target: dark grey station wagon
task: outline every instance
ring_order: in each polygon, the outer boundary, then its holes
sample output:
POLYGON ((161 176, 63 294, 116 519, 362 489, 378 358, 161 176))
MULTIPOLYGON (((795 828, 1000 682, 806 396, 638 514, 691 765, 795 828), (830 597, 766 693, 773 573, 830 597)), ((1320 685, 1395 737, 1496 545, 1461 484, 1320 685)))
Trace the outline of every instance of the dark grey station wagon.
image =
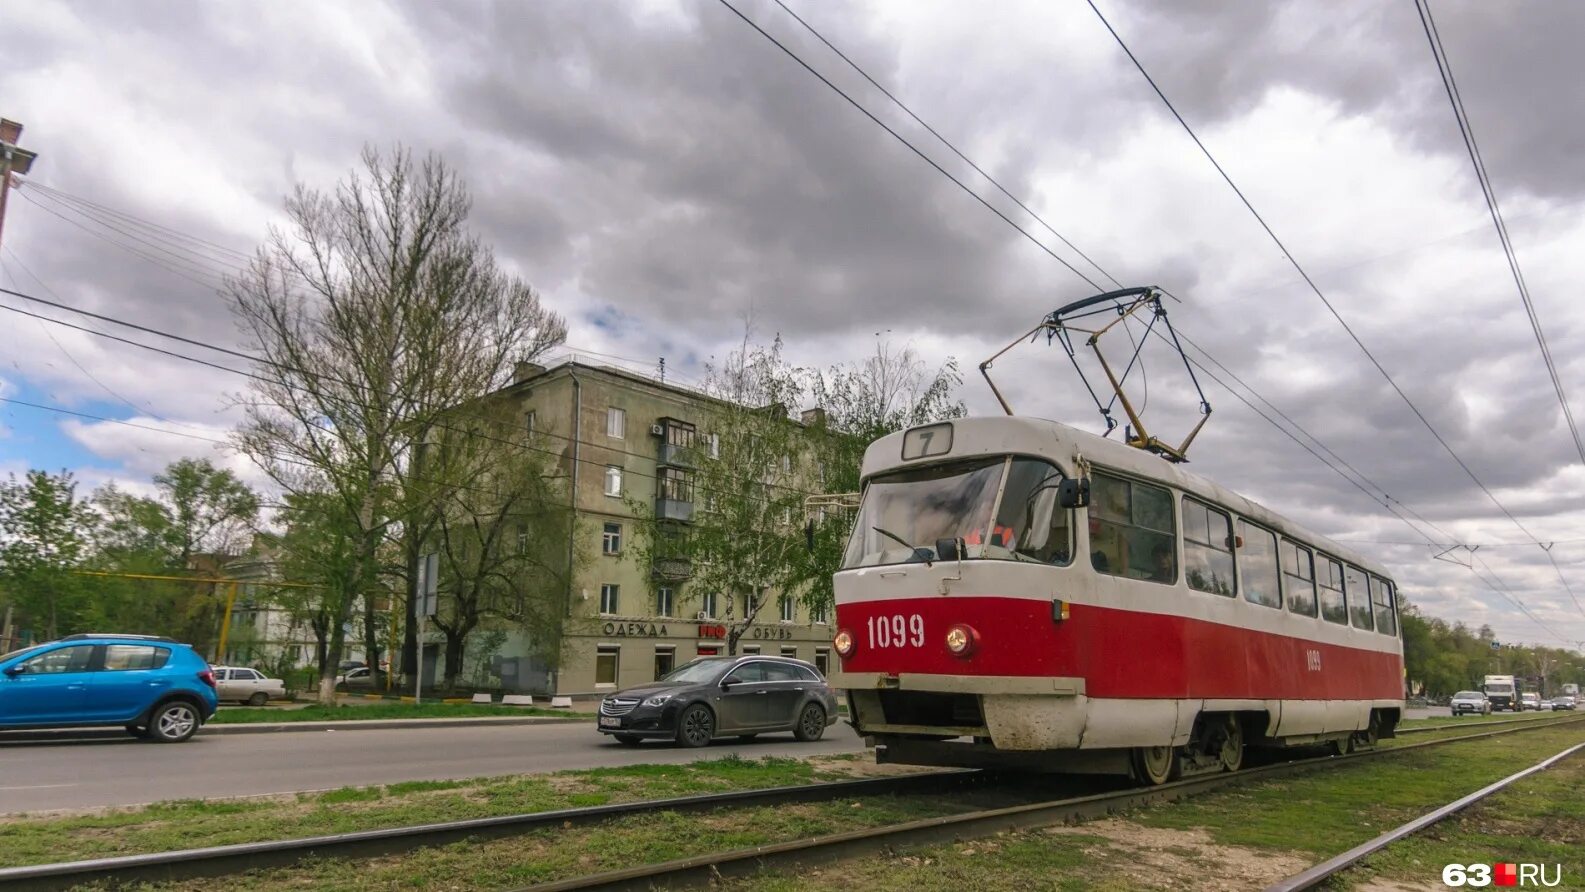
POLYGON ((816 741, 837 718, 837 697, 813 665, 795 659, 754 655, 733 657, 710 657, 693 660, 654 682, 608 695, 600 703, 598 729, 625 745, 636 745, 644 738, 673 739, 682 746, 700 747, 719 737, 751 738, 759 734, 790 731, 801 741, 816 741))

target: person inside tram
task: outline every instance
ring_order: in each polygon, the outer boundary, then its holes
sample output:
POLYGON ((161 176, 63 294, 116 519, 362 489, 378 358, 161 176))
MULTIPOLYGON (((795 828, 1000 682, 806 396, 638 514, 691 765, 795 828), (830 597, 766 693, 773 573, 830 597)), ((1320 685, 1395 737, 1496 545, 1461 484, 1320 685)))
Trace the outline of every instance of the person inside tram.
POLYGON ((1156 544, 1152 551, 1153 561, 1153 569, 1148 579, 1159 582, 1174 582, 1176 578, 1176 569, 1172 546, 1164 541, 1156 544))

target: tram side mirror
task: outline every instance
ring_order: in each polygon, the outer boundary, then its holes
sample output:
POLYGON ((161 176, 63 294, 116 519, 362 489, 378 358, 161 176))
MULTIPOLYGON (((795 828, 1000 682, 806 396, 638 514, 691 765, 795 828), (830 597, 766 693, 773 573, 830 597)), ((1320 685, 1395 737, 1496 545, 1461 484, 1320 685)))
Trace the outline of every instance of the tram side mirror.
POLYGON ((935 549, 938 560, 945 561, 957 561, 963 559, 965 550, 965 541, 961 538, 942 538, 935 541, 935 549))
POLYGON ((1075 479, 1068 478, 1060 481, 1058 489, 1059 503, 1062 508, 1069 509, 1088 506, 1090 499, 1090 482, 1087 478, 1075 479))

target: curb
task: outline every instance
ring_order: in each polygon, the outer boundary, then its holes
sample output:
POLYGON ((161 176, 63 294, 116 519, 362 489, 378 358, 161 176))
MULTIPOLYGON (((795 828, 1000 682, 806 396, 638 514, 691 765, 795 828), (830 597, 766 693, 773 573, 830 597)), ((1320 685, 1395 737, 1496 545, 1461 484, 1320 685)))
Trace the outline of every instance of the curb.
POLYGON ((490 717, 407 719, 383 719, 262 723, 206 724, 200 731, 201 735, 279 733, 323 731, 408 729, 417 728, 446 728, 498 726, 545 725, 592 723, 592 717, 505 717, 490 717))

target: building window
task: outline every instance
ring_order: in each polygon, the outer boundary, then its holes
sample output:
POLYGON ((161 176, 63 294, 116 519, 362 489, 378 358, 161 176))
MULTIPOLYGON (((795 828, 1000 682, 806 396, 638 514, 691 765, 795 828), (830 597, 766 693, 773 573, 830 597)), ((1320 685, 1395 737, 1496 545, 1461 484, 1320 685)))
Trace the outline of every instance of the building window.
POLYGON ((595 674, 595 687, 615 687, 619 674, 620 647, 613 645, 601 645, 597 647, 595 674))
POLYGON ((782 595, 779 602, 780 614, 780 620, 784 623, 791 623, 795 621, 796 617, 796 606, 795 599, 789 595, 782 595))
POLYGON ((525 418, 524 427, 525 433, 532 435, 536 432, 536 427, 537 415, 535 411, 531 410, 526 413, 525 418))
POLYGON ((618 612, 619 602, 619 584, 601 584, 600 605, 600 613, 613 615, 618 612))
POLYGON ((659 498, 666 500, 691 503, 693 499, 693 483, 690 474, 685 470, 680 468, 666 467, 660 469, 658 480, 659 498))
POLYGON ((656 647, 655 654, 654 676, 657 681, 674 670, 675 664, 675 648, 671 646, 656 647))
POLYGON ((759 593, 755 592, 745 592, 742 597, 743 610, 742 615, 745 620, 754 617, 760 603, 759 593))
POLYGON ((711 459, 719 459, 720 455, 720 436, 716 433, 712 433, 708 435, 708 454, 711 459))
POLYGON ((607 496, 620 497, 623 493, 623 469, 619 466, 607 466, 605 473, 605 484, 604 491, 607 496))
POLYGON ((830 653, 829 648, 816 648, 815 653, 814 665, 822 676, 827 676, 829 672, 830 653))
POLYGON ((668 587, 657 588, 656 597, 656 615, 662 617, 669 617, 673 616, 673 590, 668 587))
POLYGON ((703 595, 701 611, 704 617, 713 619, 717 616, 718 600, 717 593, 709 592, 703 595))
POLYGON ((516 540, 516 554, 520 556, 528 554, 529 540, 529 532, 525 529, 517 531, 516 540))
POLYGON ((615 407, 609 407, 607 413, 607 436, 616 439, 623 439, 625 435, 625 410, 615 407))
POLYGON ((810 611, 810 618, 812 623, 817 624, 828 624, 828 605, 822 602, 812 607, 810 611))
POLYGON ((797 646, 784 646, 779 650, 782 657, 794 659, 798 658, 798 650, 797 646))
POLYGON ((618 523, 608 523, 603 524, 602 541, 602 554, 607 555, 618 555, 621 551, 622 525, 618 523))
POLYGON ((761 652, 761 646, 756 644, 757 645, 747 645, 742 648, 743 655, 759 655, 761 652))
POLYGON ((696 436, 696 428, 691 424, 668 418, 665 422, 665 442, 671 446, 687 449, 691 449, 695 446, 696 436))

